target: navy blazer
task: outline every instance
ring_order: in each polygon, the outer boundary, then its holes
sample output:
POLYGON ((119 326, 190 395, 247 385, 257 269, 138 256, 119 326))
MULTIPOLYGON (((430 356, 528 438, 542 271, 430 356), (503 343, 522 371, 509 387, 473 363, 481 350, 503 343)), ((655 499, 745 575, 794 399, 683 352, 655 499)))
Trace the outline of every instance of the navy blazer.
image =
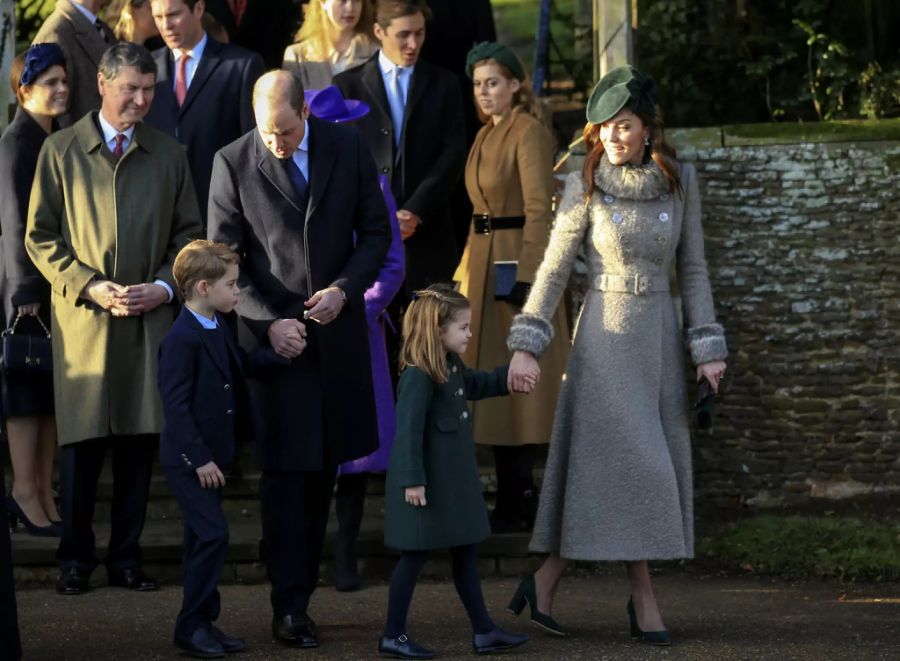
POLYGON ((268 346, 249 354, 237 346, 223 317, 217 314, 220 331, 224 334, 230 357, 229 364, 223 364, 210 335, 214 331, 206 330, 187 308, 183 308, 160 346, 159 355, 158 385, 163 405, 164 422, 160 437, 160 463, 164 466, 196 469, 213 460, 221 467, 232 460, 235 453, 237 426, 235 421, 239 410, 250 411, 245 378, 268 367, 289 364, 288 360, 280 357, 268 346))
POLYGON ((192 176, 205 227, 213 160, 217 151, 243 135, 256 126, 252 106, 252 88, 265 69, 260 55, 231 44, 223 44, 208 36, 208 41, 182 106, 178 106, 174 91, 174 58, 171 50, 165 47, 153 52, 157 70, 157 78, 152 105, 145 119, 147 124, 176 138, 186 148, 192 176))

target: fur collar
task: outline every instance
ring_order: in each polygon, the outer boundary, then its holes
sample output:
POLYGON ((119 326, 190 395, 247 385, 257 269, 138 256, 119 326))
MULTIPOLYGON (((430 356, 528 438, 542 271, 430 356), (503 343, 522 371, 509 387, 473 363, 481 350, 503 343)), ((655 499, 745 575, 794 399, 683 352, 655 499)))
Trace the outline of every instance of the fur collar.
POLYGON ((662 170, 652 160, 647 163, 639 165, 627 164, 617 166, 610 163, 604 153, 594 173, 594 179, 597 186, 600 190, 619 198, 634 200, 650 200, 669 192, 669 182, 662 170))

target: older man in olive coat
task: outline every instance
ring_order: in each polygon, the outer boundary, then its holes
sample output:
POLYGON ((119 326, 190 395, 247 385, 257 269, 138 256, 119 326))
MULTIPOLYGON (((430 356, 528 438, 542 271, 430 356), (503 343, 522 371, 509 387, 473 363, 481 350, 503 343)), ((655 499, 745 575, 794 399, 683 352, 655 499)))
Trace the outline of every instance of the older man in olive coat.
POLYGON ((175 140, 141 123, 152 99, 157 67, 145 48, 123 42, 105 52, 97 81, 103 101, 100 113, 89 113, 73 126, 49 136, 41 152, 31 198, 25 248, 50 285, 56 407, 60 453, 61 496, 64 530, 57 557, 62 571, 56 590, 64 594, 80 594, 88 589, 88 578, 95 566, 92 521, 97 482, 107 449, 112 449, 114 478, 110 541, 105 563, 111 584, 139 590, 155 589, 155 583, 142 574, 139 541, 144 521, 152 463, 157 450, 162 411, 156 388, 158 346, 174 319, 172 263, 180 248, 203 232, 185 151, 175 140))

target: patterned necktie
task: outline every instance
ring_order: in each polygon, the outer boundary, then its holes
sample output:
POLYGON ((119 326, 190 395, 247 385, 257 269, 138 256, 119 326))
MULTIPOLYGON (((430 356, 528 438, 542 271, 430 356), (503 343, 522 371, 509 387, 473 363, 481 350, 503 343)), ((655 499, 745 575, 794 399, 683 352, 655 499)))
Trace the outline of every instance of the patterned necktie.
POLYGON ((395 66, 390 73, 390 86, 389 101, 394 131, 394 143, 395 147, 399 147, 403 125, 403 121, 405 106, 405 100, 400 80, 403 70, 401 67, 395 66))
POLYGON ((285 168, 294 188, 301 199, 306 199, 308 188, 308 182, 303 173, 292 157, 283 160, 285 168))
POLYGON ((103 23, 99 19, 95 19, 94 26, 97 30, 104 42, 104 43, 109 44, 108 36, 105 30, 103 29, 104 27, 103 23))
POLYGON ((117 161, 119 160, 123 154, 123 146, 126 136, 120 133, 115 136, 115 145, 113 149, 113 154, 117 161))
POLYGON ((178 66, 176 75, 175 90, 176 99, 179 106, 182 106, 187 94, 187 78, 186 65, 191 56, 187 53, 183 53, 178 62, 178 66))

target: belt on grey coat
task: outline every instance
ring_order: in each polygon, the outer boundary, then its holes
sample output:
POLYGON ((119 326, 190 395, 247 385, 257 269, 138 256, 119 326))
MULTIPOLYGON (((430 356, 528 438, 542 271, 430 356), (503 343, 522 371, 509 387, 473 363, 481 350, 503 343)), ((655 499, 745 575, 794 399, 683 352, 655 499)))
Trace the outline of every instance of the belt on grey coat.
POLYGON ((595 277, 592 282, 592 288, 605 292, 624 293, 642 295, 657 292, 670 292, 670 285, 668 275, 648 275, 634 274, 628 275, 608 274, 604 273, 595 277))

